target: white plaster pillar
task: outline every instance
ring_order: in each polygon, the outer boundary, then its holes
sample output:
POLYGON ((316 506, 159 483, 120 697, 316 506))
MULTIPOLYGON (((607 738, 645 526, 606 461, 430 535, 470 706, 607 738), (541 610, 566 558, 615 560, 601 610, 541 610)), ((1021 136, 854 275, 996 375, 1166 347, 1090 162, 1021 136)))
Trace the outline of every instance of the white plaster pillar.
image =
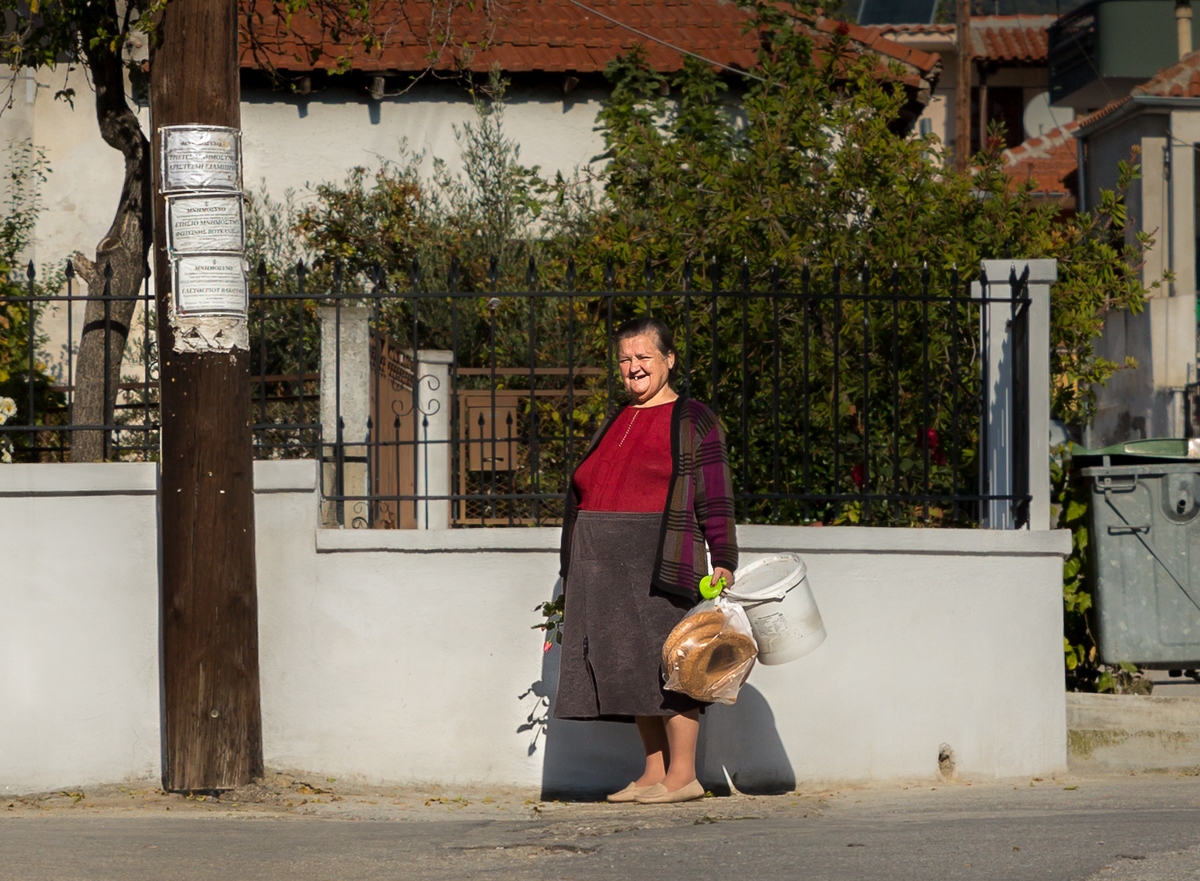
MULTIPOLYGON (((321 323, 320 414, 322 429, 322 495, 333 495, 366 497, 367 493, 367 437, 370 412, 370 307, 319 307, 318 316, 321 323), (337 449, 339 417, 343 424, 342 436, 343 448, 340 458, 337 449), (338 482, 339 461, 342 475, 340 494, 338 482)), ((346 526, 367 526, 367 501, 327 502, 322 500, 322 525, 327 527, 346 526)))
POLYGON ((1188 290, 1171 296, 1157 296, 1147 299, 1145 311, 1151 330, 1151 354, 1149 367, 1152 371, 1155 390, 1161 392, 1180 390, 1189 382, 1197 358, 1196 311, 1196 294, 1188 290))
MULTIPOLYGON (((1050 530, 1049 438, 1050 434, 1050 288, 1057 279, 1057 261, 1052 259, 1035 260, 991 260, 982 262, 988 280, 989 296, 1003 298, 1011 297, 1010 274, 1014 269, 1019 278, 1028 266, 1029 319, 1028 388, 1029 433, 1027 438, 1030 494, 1029 529, 1050 530)), ((1009 324, 1013 311, 1009 303, 991 303, 986 306, 988 315, 987 380, 987 457, 983 464, 989 476, 990 494, 1002 495, 1014 493, 1012 433, 1013 405, 1012 371, 1013 359, 1009 324)), ((983 526, 995 529, 1013 529, 1014 521, 1009 501, 996 501, 986 506, 983 526)), ((977 296, 981 286, 977 283, 973 287, 977 296)))
POLYGON ((414 394, 414 412, 421 421, 420 440, 416 450, 415 493, 420 500, 417 507, 417 529, 448 529, 451 524, 451 502, 447 497, 452 489, 451 458, 451 417, 453 404, 450 373, 455 353, 445 350, 419 350, 417 354, 416 374, 417 378, 414 394))

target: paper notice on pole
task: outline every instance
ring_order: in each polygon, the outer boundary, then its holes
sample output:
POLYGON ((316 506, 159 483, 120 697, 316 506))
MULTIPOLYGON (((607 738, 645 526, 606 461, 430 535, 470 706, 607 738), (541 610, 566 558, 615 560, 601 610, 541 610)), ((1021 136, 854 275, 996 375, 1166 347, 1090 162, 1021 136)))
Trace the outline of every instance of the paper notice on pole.
POLYGON ((164 126, 159 129, 161 140, 161 187, 163 193, 203 190, 241 191, 241 154, 240 131, 235 128, 195 125, 191 126, 164 126))
POLYGON ((222 252, 244 253, 242 198, 238 193, 229 195, 169 196, 167 200, 169 247, 175 254, 188 254, 222 252))
POLYGON ((241 255, 183 255, 174 260, 173 283, 175 312, 181 316, 211 316, 220 315, 245 317, 248 309, 248 288, 244 260, 241 255))

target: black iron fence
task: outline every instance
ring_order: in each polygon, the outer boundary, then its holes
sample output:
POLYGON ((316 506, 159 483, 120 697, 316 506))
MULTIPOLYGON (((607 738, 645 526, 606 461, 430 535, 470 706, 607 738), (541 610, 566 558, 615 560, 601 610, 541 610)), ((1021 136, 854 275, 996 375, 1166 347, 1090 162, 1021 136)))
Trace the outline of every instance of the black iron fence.
POLYGON ((89 434, 100 438, 100 460, 133 460, 157 457, 158 406, 157 359, 153 322, 153 295, 148 278, 137 295, 116 296, 111 290, 112 267, 104 267, 102 292, 89 296, 69 260, 61 277, 61 292, 43 290, 30 261, 22 279, 0 287, 0 452, 15 462, 70 462, 74 441, 89 434), (124 345, 98 346, 99 358, 88 364, 86 390, 76 384, 80 337, 86 332, 124 341, 124 345), (96 408, 77 406, 80 396, 94 398, 96 408), (129 316, 138 315, 136 326, 129 316))
MULTIPOLYGON (((747 264, 680 268, 668 290, 656 289, 648 266, 643 290, 616 291, 611 263, 598 290, 578 289, 574 265, 567 265, 555 290, 543 289, 531 264, 523 291, 461 290, 458 269, 433 285, 414 267, 407 290, 349 285, 337 271, 322 275, 319 291, 303 265, 271 284, 264 270, 255 279, 250 318, 257 457, 320 459, 326 525, 386 527, 549 524, 558 523, 569 478, 602 418, 622 399, 611 331, 626 318, 651 312, 675 328, 679 361, 678 390, 710 403, 726 426, 739 518, 742 522, 976 525, 994 503, 1008 504, 1018 526, 1028 518, 1028 452, 1028 295, 1024 279, 1011 275, 1003 297, 989 296, 987 279, 948 270, 803 269, 792 278, 770 269, 756 277, 747 264), (1002 320, 1013 393, 1009 431, 1012 482, 1004 493, 989 485, 989 390, 996 384, 988 345, 1002 320)), ((73 358, 48 356, 56 339, 77 340, 83 296, 69 272, 63 294, 37 294, 31 273, 27 290, 0 298, 0 310, 27 314, 26 344, 0 393, 14 399, 17 413, 0 427, 0 439, 17 461, 66 461, 82 432, 101 432, 104 459, 147 459, 158 455, 157 370, 152 298, 148 286, 136 298, 119 380, 102 379, 104 398, 111 402, 102 419, 81 423, 74 413, 82 385, 73 358)), ((107 290, 100 300, 102 322, 121 299, 107 290)))

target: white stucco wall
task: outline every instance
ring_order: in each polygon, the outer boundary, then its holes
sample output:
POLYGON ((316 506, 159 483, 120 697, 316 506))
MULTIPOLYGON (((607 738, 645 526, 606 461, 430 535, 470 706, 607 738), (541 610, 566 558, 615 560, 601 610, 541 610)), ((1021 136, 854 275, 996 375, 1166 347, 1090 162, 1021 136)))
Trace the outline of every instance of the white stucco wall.
MULTIPOLYGON (((264 90, 243 90, 242 117, 245 153, 245 182, 248 190, 256 192, 263 181, 275 199, 292 187, 301 203, 307 198, 307 185, 342 180, 349 169, 359 165, 375 170, 383 159, 397 161, 402 140, 413 152, 425 152, 425 171, 432 171, 432 158, 442 158, 453 172, 462 168, 453 128, 476 118, 468 93, 460 85, 421 85, 406 94, 372 102, 366 94, 339 87, 302 97, 264 90)), ((520 84, 509 89, 504 119, 506 134, 520 145, 522 164, 540 167, 549 178, 560 170, 567 176, 603 150, 603 141, 594 128, 602 92, 580 88, 564 96, 559 77, 538 88, 520 84)))
MULTIPOLYGON (((255 465, 260 648, 265 753, 267 764, 377 781, 530 786, 551 793, 591 793, 622 785, 637 771, 639 747, 632 725, 552 721, 548 709, 556 687, 557 650, 543 654, 534 608, 556 590, 558 529, 421 531, 318 530, 315 462, 274 462, 255 465)), ((781 549, 801 552, 830 637, 816 652, 789 665, 755 669, 737 704, 708 711, 700 751, 701 776, 709 786, 722 784, 725 768, 740 789, 771 790, 828 781, 935 779, 940 745, 952 746, 962 778, 987 780, 1064 770, 1066 741, 1061 642, 1061 559, 1070 544, 1064 533, 843 528, 745 527, 738 530, 746 561, 781 549)), ((159 767, 157 564, 153 465, 37 465, 0 468, 0 556, 8 566, 0 593, 0 792, 30 791, 157 775, 159 767)))
POLYGON ((158 775, 160 767, 158 640, 158 574, 156 500, 157 469, 153 464, 84 464, 28 465, 13 464, 0 467, 0 795, 158 775))
MULTIPOLYGON (((1097 408, 1092 420, 1089 445, 1098 447, 1133 438, 1159 436, 1155 423, 1156 403, 1152 327, 1147 310, 1137 315, 1122 310, 1106 314, 1103 334, 1096 343, 1097 354, 1118 364, 1124 364, 1127 357, 1135 358, 1138 368, 1119 370, 1097 393, 1097 408)), ((1118 182, 1118 163, 1130 159, 1132 150, 1136 148, 1146 177, 1161 184, 1165 118, 1157 117, 1133 123, 1126 120, 1086 139, 1087 156, 1085 205, 1092 210, 1099 204, 1100 190, 1115 190, 1118 182)), ((1160 186, 1146 186, 1144 181, 1135 181, 1127 193, 1126 202, 1132 228, 1126 239, 1131 241, 1138 230, 1150 231, 1160 240, 1164 209, 1160 186)), ((1164 248, 1158 247, 1148 252, 1142 274, 1144 282, 1160 278, 1165 265, 1164 248)))
MULTIPOLYGON (((547 793, 594 792, 622 785, 637 771, 639 747, 632 725, 553 721, 547 711, 556 686, 557 649, 544 655, 533 609, 556 591, 558 529, 528 529, 438 532, 330 530, 317 532, 312 468, 303 463, 277 463, 277 483, 306 489, 258 495, 259 577, 265 749, 269 763, 369 779, 541 786, 547 793)), ((939 746, 953 747, 962 776, 985 780, 1065 769, 1065 717, 1062 674, 1061 561, 1069 542, 1063 533, 840 528, 740 527, 745 560, 789 549, 803 554, 830 636, 816 653, 786 666, 755 669, 738 705, 709 710, 701 747, 702 774, 710 785, 723 781, 723 765, 739 786, 757 789, 790 788, 798 781, 929 779, 936 775, 939 746)))
MULTIPOLYGON (((426 171, 432 171, 432 158, 444 159, 452 172, 462 168, 453 128, 475 118, 467 90, 457 85, 430 83, 375 103, 363 92, 339 86, 305 96, 254 88, 244 89, 241 108, 244 143, 244 179, 247 190, 258 193, 264 182, 269 195, 279 200, 290 187, 301 204, 311 198, 310 185, 342 180, 351 168, 361 165, 373 171, 384 160, 398 160, 402 140, 415 152, 425 151, 426 171)), ((52 171, 43 191, 46 205, 36 232, 35 261, 59 263, 77 249, 90 256, 111 222, 122 182, 123 166, 120 154, 101 140, 95 116, 94 95, 79 69, 68 76, 65 70, 38 72, 35 88, 18 83, 13 106, 0 114, 0 145, 27 138, 45 149, 52 171), (66 87, 75 89, 74 107, 53 95, 66 87)), ((520 145, 522 163, 540 167, 550 179, 558 170, 567 175, 603 151, 602 137, 593 129, 603 92, 582 88, 563 95, 561 78, 549 78, 541 85, 515 84, 509 91, 505 116, 505 132, 520 145)), ((144 131, 149 132, 148 110, 136 108, 144 131)))

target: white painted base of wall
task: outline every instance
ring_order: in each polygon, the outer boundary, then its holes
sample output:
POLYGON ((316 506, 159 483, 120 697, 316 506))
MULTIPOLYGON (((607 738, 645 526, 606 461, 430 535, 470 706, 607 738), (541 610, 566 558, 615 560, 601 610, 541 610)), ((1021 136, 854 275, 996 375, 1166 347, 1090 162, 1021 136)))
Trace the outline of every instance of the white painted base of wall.
POLYGON ((0 795, 155 776, 160 772, 158 617, 157 468, 152 464, 0 465, 0 664, 0 795))
MULTIPOLYGON (((255 466, 264 742, 267 764, 379 782, 537 786, 546 794, 590 794, 620 787, 640 770, 640 748, 632 725, 553 721, 558 649, 544 654, 534 607, 556 591, 558 529, 415 531, 319 530, 315 465, 311 462, 272 462, 255 466)), ((817 652, 785 666, 756 668, 736 705, 708 710, 700 746, 701 777, 710 787, 724 782, 724 768, 740 790, 769 792, 822 782, 933 779, 942 743, 954 748, 960 778, 991 779, 1056 773, 1066 768, 1066 733, 1061 650, 1061 561, 1070 544, 1065 533, 837 528, 741 527, 744 561, 784 549, 802 553, 830 636, 817 652)), ((33 791, 155 773, 159 761, 154 466, 41 466, 0 468, 0 521, 13 525, 0 539, 0 554, 13 565, 0 588, 0 705, 0 791, 33 791), (67 473, 74 468, 129 468, 136 480, 114 487, 107 471, 67 473), (107 483, 100 496, 79 497, 80 488, 107 483)))
MULTIPOLYGON (((558 649, 543 655, 534 608, 558 590, 558 529, 415 531, 322 530, 312 539, 316 523, 311 466, 287 463, 305 492, 258 497, 265 743, 270 763, 364 779, 540 786, 547 795, 593 793, 619 788, 640 772, 640 747, 632 725, 552 720, 558 649)), ((740 790, 791 790, 799 782, 928 778, 936 777, 941 744, 953 747, 961 777, 988 779, 1054 773, 1067 767, 1062 661, 1061 563, 1070 543, 1066 533, 759 526, 738 529, 745 561, 784 550, 801 552, 830 636, 815 653, 785 666, 756 668, 736 705, 708 710, 699 755, 706 784, 724 784, 724 767, 740 790)))

